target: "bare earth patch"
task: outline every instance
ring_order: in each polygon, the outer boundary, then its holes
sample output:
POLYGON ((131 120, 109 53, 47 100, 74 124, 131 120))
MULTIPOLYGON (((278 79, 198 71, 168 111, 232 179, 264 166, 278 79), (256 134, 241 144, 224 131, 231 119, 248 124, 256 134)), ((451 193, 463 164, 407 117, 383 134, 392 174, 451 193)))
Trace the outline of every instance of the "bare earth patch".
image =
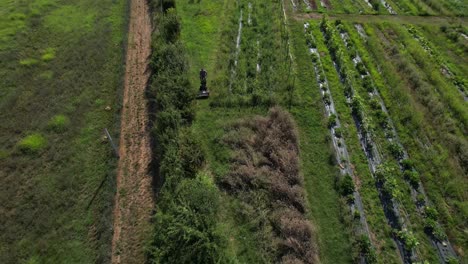
POLYGON ((123 105, 121 116, 121 127, 118 170, 117 177, 117 192, 115 197, 114 218, 114 232, 112 244, 112 263, 145 263, 144 244, 150 231, 150 219, 153 208, 152 182, 149 170, 151 156, 148 109, 145 91, 149 77, 148 60, 151 53, 151 23, 147 0, 132 0, 130 13, 128 45, 126 57, 126 67, 124 88, 123 105))

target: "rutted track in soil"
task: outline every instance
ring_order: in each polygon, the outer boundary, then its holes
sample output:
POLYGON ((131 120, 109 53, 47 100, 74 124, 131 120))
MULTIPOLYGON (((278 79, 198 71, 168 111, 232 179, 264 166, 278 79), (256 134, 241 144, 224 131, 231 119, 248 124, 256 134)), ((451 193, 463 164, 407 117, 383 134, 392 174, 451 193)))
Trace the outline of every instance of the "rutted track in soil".
POLYGON ((145 92, 149 76, 148 61, 151 51, 151 21, 148 6, 146 0, 131 0, 128 40, 128 45, 126 57, 126 67, 122 110, 121 115, 121 127, 119 152, 120 156, 117 175, 117 189, 114 208, 114 232, 112 244, 112 263, 144 263, 145 258, 143 242, 148 233, 150 218, 153 208, 152 180, 149 171, 151 156, 148 109, 145 92))

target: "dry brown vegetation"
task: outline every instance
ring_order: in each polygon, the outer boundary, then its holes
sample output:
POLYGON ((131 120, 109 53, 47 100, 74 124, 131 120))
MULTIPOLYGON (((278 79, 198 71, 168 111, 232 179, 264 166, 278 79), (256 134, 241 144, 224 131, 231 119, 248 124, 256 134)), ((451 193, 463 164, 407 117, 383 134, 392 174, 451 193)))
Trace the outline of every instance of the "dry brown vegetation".
POLYGON ((275 262, 286 263, 318 263, 317 247, 314 240, 313 229, 310 223, 305 216, 307 206, 304 195, 303 180, 299 172, 298 145, 298 136, 296 127, 290 115, 285 111, 278 108, 272 108, 267 117, 256 117, 234 123, 227 128, 223 142, 235 151, 231 159, 232 170, 220 180, 220 184, 227 192, 236 197, 244 203, 256 207, 268 208, 268 218, 267 225, 259 228, 272 230, 275 262))

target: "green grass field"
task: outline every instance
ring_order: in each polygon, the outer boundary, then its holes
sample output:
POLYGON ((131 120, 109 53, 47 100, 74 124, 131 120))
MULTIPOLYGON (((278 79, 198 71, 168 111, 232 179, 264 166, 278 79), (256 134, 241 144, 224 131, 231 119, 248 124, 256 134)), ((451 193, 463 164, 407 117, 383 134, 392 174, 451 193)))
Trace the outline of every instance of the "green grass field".
MULTIPOLYGON (((467 72, 468 32, 467 5, 458 0, 315 0, 307 1, 149 0, 153 19, 151 73, 147 94, 154 163, 151 167, 156 201, 151 241, 145 241, 148 263, 290 263, 305 256, 310 257, 303 263, 312 263, 316 256, 324 264, 363 263, 466 263, 468 258, 468 209, 467 72), (299 161, 285 160, 276 172, 287 177, 284 167, 297 165, 299 182, 272 187, 275 174, 265 168, 274 168, 275 154, 289 138, 263 138, 263 146, 255 146, 254 137, 264 134, 247 121, 255 120, 264 125, 273 106, 278 106, 291 114, 298 134, 297 153, 299 161), (239 169, 253 168, 249 176, 266 179, 236 188, 229 187, 239 169), (194 100, 199 88, 199 70, 207 69, 210 97, 206 100, 194 100), (352 191, 343 192, 343 164, 350 164, 352 171, 352 191), (349 160, 337 160, 335 137, 346 144, 349 160), (362 225, 360 212, 365 213, 366 234, 356 231, 362 225), (330 95, 337 115, 327 117, 330 95), (362 210, 355 207, 354 190, 362 200, 362 210), (341 129, 333 129, 337 118, 341 129), (327 89, 321 85, 326 78, 327 89)), ((0 0, 0 263, 111 263, 116 168, 118 160, 103 131, 106 127, 116 142, 119 136, 130 0, 0 0)))
POLYGON ((120 94, 122 84, 127 14, 127 1, 97 1, 51 0, 17 1, 2 0, 0 4, 0 93, 0 201, 1 205, 0 216, 0 263, 100 263, 109 261, 112 232, 112 209, 116 160, 107 142, 103 138, 103 129, 107 128, 118 139, 120 94))

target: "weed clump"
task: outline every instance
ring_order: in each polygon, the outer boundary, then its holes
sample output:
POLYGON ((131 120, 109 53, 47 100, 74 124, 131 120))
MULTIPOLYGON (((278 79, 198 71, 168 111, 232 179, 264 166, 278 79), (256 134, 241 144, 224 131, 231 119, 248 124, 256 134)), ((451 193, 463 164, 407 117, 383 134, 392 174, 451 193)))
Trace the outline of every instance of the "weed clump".
POLYGON ((55 49, 51 48, 47 48, 44 53, 41 57, 42 60, 46 62, 53 60, 55 57, 55 49))
POLYGON ((56 132, 61 132, 65 131, 68 127, 70 123, 70 119, 67 116, 63 115, 56 115, 49 121, 48 125, 48 129, 49 129, 56 132))
POLYGON ((36 59, 32 58, 26 58, 28 59, 24 59, 20 60, 20 65, 28 67, 30 67, 38 64, 40 62, 36 59))
POLYGON ((21 140, 18 144, 19 149, 24 153, 32 154, 37 153, 46 147, 47 143, 47 141, 42 135, 38 133, 34 133, 25 137, 25 138, 21 140))

